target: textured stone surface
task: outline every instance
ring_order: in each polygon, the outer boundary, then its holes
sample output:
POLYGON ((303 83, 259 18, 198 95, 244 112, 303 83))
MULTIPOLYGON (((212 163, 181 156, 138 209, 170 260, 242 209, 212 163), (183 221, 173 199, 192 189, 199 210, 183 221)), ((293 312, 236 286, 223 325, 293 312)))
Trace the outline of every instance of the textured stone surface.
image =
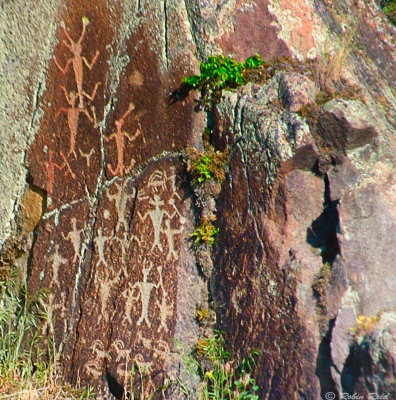
MULTIPOLYGON (((17 0, 0 4, 1 104, 0 242, 2 246, 1 266, 18 265, 28 278, 29 292, 48 287, 56 344, 63 353, 66 379, 94 385, 102 398, 121 398, 123 391, 131 389, 127 376, 134 362, 147 367, 151 375, 145 385, 148 390, 162 383, 163 378, 183 376, 196 394, 197 379, 189 376, 173 344, 176 338, 187 351, 198 340, 199 328, 195 321, 196 306, 205 303, 209 290, 217 316, 217 328, 223 329, 232 355, 241 358, 254 348, 261 350, 254 375, 261 388, 260 399, 320 399, 327 392, 394 393, 395 381, 394 365, 395 251, 393 235, 396 223, 395 188, 396 69, 395 30, 387 21, 375 1, 279 0, 180 1, 36 1, 17 0), (200 216, 180 157, 187 144, 202 147, 201 134, 207 119, 214 129, 212 140, 215 149, 231 151, 226 177, 215 205, 219 230, 213 250, 213 271, 207 282, 199 272, 189 236, 200 216), (291 55, 300 59, 301 67, 278 72, 273 65, 266 76, 225 95, 212 114, 194 113, 194 93, 184 98, 171 96, 185 75, 197 72, 199 63, 215 52, 241 59, 258 52, 267 60, 291 55), (381 315, 378 325, 356 344, 351 344, 348 331, 356 314, 370 316, 381 315), (306 117, 305 111, 314 105, 320 87, 337 97, 306 117), (325 262, 329 264, 330 275, 318 294, 312 288, 325 262), (352 100, 341 96, 353 84, 361 85, 352 100), (303 58, 322 55, 322 60, 302 68, 303 58)), ((180 393, 168 391, 168 398, 180 398, 180 393)))

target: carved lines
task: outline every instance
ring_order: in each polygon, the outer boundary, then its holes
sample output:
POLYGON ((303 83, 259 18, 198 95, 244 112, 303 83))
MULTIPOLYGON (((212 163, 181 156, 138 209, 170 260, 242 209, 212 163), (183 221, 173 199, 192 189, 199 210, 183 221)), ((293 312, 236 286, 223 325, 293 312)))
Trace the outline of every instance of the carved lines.
POLYGON ((105 138, 106 143, 107 142, 114 139, 116 145, 118 161, 117 160, 117 165, 113 170, 111 164, 107 164, 108 170, 114 175, 122 175, 128 172, 133 168, 135 162, 136 161, 132 159, 129 167, 125 167, 124 162, 125 143, 125 139, 131 142, 135 141, 137 137, 142 133, 139 127, 136 131, 132 137, 126 132, 122 130, 125 120, 128 116, 135 108, 131 102, 127 110, 119 120, 115 121, 116 131, 109 136, 105 138))

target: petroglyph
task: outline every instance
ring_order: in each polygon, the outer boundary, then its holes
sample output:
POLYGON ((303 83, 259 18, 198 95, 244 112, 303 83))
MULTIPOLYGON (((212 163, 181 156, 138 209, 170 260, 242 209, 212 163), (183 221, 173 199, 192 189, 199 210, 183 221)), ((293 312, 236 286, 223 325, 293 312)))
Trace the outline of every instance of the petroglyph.
POLYGON ((82 110, 84 109, 84 97, 92 101, 96 94, 97 89, 101 82, 96 83, 93 91, 91 95, 87 94, 83 89, 83 62, 89 70, 92 70, 93 66, 96 62, 100 52, 97 50, 91 62, 88 62, 87 58, 82 55, 82 44, 86 31, 86 27, 89 23, 89 20, 85 17, 82 18, 83 26, 81 35, 77 42, 74 41, 68 32, 64 23, 62 21, 61 26, 67 39, 61 42, 71 53, 73 56, 66 61, 65 67, 60 66, 55 57, 54 61, 59 70, 65 75, 67 72, 71 63, 73 68, 74 72, 77 89, 76 95, 79 100, 78 108, 82 110))
POLYGON ((111 294, 113 286, 119 283, 122 270, 119 271, 118 275, 111 279, 110 278, 110 271, 104 270, 105 277, 97 275, 96 284, 99 288, 99 295, 100 299, 101 311, 98 321, 99 323, 103 318, 107 323, 111 316, 107 310, 107 304, 111 294))
POLYGON ((54 159, 54 154, 53 150, 49 149, 48 152, 48 161, 43 163, 47 171, 47 186, 46 184, 48 196, 51 198, 53 194, 53 187, 55 179, 55 172, 57 168, 60 172, 61 171, 67 166, 68 170, 68 173, 75 179, 75 175, 71 169, 69 164, 64 156, 62 152, 61 151, 61 155, 64 161, 61 165, 55 162, 54 159))
POLYGON ((166 259, 167 261, 171 260, 172 258, 177 259, 178 255, 175 249, 174 244, 174 236, 183 232, 183 228, 177 229, 172 229, 170 225, 171 225, 171 222, 168 218, 165 222, 165 226, 166 228, 163 232, 165 235, 167 240, 168 246, 168 253, 166 259))
POLYGON ((55 178, 55 169, 58 169, 60 172, 63 168, 63 165, 60 165, 54 162, 53 157, 53 151, 50 149, 48 152, 48 161, 44 163, 45 166, 47 170, 47 192, 50 198, 51 196, 52 198, 53 190, 53 186, 55 178))
POLYGON ((97 264, 98 265, 101 261, 105 267, 107 264, 104 253, 105 246, 107 237, 102 234, 102 228, 99 228, 95 237, 94 241, 98 256, 99 256, 99 260, 97 264))
POLYGON ((149 210, 142 216, 139 211, 138 214, 143 223, 149 216, 152 222, 154 238, 153 244, 151 250, 152 251, 157 247, 163 253, 163 248, 160 240, 160 236, 162 224, 163 220, 165 216, 171 217, 168 212, 160 208, 165 204, 158 194, 154 194, 154 199, 150 199, 149 204, 154 206, 154 209, 149 210))
POLYGON ((141 304, 141 314, 136 324, 139 326, 144 322, 146 322, 147 326, 151 328, 151 323, 148 315, 150 299, 152 290, 159 287, 159 285, 149 281, 150 273, 153 268, 153 264, 154 263, 150 262, 148 267, 146 266, 147 262, 144 262, 142 271, 143 275, 143 282, 138 282, 133 285, 129 284, 129 286, 132 291, 132 300, 140 300, 141 304), (135 295, 136 289, 137 289, 139 294, 135 295))
MULTIPOLYGON (((75 103, 79 96, 77 92, 71 91, 69 94, 64 86, 60 86, 63 92, 69 107, 62 107, 57 111, 56 117, 59 117, 60 113, 65 113, 67 116, 67 120, 69 129, 70 137, 70 147, 67 156, 73 154, 76 158, 77 156, 75 149, 77 136, 79 118, 80 114, 84 114, 92 124, 96 127, 97 125, 95 108, 93 106, 91 107, 92 117, 89 113, 84 103, 82 107, 79 105, 77 108, 75 103)), ((94 99, 96 92, 97 87, 96 86, 90 98, 94 99)))
POLYGON ((58 280, 59 272, 59 267, 62 265, 67 265, 67 264, 69 260, 65 258, 62 257, 59 253, 59 249, 60 245, 56 244, 54 247, 54 251, 51 258, 52 264, 51 262, 52 268, 52 273, 53 271, 52 278, 53 282, 57 285, 59 285, 59 278, 58 280))
POLYGON ((132 187, 132 193, 126 193, 124 186, 116 185, 117 191, 114 195, 107 194, 107 196, 110 201, 114 201, 115 206, 117 211, 117 222, 116 231, 119 232, 121 231, 124 232, 123 239, 126 239, 126 235, 128 226, 128 220, 127 203, 130 199, 135 197, 136 188, 132 187))
POLYGON ((169 177, 166 172, 156 171, 149 177, 147 188, 151 189, 154 193, 152 197, 147 195, 147 189, 140 192, 138 198, 140 200, 148 200, 148 204, 153 207, 147 211, 143 216, 139 210, 137 213, 142 223, 149 217, 153 228, 153 242, 151 247, 151 251, 157 249, 161 252, 164 252, 163 244, 161 240, 161 233, 165 236, 168 250, 166 260, 177 259, 177 252, 175 248, 175 236, 183 233, 183 227, 173 228, 175 224, 179 226, 185 224, 186 220, 179 211, 176 205, 176 200, 181 201, 180 197, 177 192, 176 187, 176 175, 172 173, 169 177), (159 190, 163 191, 170 186, 172 190, 171 198, 166 202, 161 198, 159 190), (175 222, 175 216, 179 218, 175 222))
POLYGON ((79 150, 80 154, 82 157, 86 159, 87 165, 89 168, 90 166, 90 160, 92 156, 95 152, 95 149, 90 149, 92 150, 88 153, 84 153, 80 148, 79 150))
POLYGON ((66 235, 62 232, 62 237, 66 240, 71 241, 74 250, 73 263, 75 263, 80 256, 81 238, 81 234, 83 234, 83 229, 77 229, 77 219, 74 217, 71 219, 72 223, 73 230, 71 231, 66 235))
POLYGON ((105 141, 108 142, 114 138, 116 146, 117 151, 117 155, 118 159, 116 168, 112 168, 111 164, 107 164, 109 171, 114 175, 122 175, 129 172, 133 167, 135 162, 136 161, 132 159, 129 166, 125 167, 124 163, 125 143, 125 139, 132 142, 142 133, 139 127, 136 131, 132 137, 126 132, 122 130, 125 120, 128 116, 135 108, 131 102, 127 110, 120 119, 115 121, 116 131, 109 136, 105 138, 105 141))
POLYGON ((131 349, 125 348, 125 344, 122 340, 118 339, 111 346, 117 354, 116 358, 116 362, 120 364, 117 365, 117 375, 124 378, 124 387, 130 378, 129 373, 128 366, 130 365, 131 357, 131 349))
POLYGON ((102 375, 103 371, 102 365, 105 360, 111 360, 109 353, 105 349, 103 343, 99 340, 95 340, 91 347, 92 352, 96 356, 94 360, 90 360, 84 367, 88 375, 90 375, 97 379, 102 375))
POLYGON ((165 292, 162 274, 162 267, 158 267, 160 279, 158 285, 161 289, 161 302, 157 297, 156 301, 156 305, 158 306, 160 318, 160 325, 157 331, 165 331, 165 333, 169 333, 169 329, 167 325, 167 319, 172 316, 174 311, 172 305, 172 301, 168 302, 167 297, 167 293, 165 292))

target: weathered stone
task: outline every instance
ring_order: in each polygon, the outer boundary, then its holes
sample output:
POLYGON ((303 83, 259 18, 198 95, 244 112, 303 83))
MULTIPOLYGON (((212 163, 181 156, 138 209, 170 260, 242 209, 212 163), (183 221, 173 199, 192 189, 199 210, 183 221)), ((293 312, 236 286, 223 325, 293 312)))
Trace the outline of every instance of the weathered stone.
POLYGON ((318 132, 324 140, 326 145, 339 151, 345 153, 347 150, 363 146, 373 141, 374 138, 378 136, 378 132, 372 124, 372 117, 360 102, 356 101, 348 101, 336 99, 326 103, 323 107, 323 111, 319 117, 318 122, 318 132))
MULTIPOLYGON (((29 293, 48 287, 48 306, 53 318, 56 344, 63 352, 65 378, 94 386, 102 398, 120 397, 131 389, 126 377, 134 362, 148 367, 150 373, 145 386, 149 392, 167 376, 176 378, 180 372, 194 394, 199 381, 188 374, 172 344, 174 338, 180 340, 185 350, 191 349, 200 334, 195 319, 195 308, 212 297, 219 329, 223 329, 233 356, 240 359, 255 347, 261 350, 254 373, 262 399, 317 399, 329 392, 394 393, 394 322, 391 313, 395 306, 394 252, 395 211, 395 31, 374 1, 282 0, 189 1, 36 1, 34 6, 25 0, 17 0, 0 4, 2 92, 0 195, 0 242, 7 267, 16 261, 28 277, 29 293), (288 61, 273 64, 265 82, 257 80, 225 95, 212 114, 195 114, 193 97, 173 96, 184 76, 198 71, 198 64, 211 54, 221 53, 242 60, 258 51, 264 59, 293 55, 300 60, 319 56, 318 62, 283 72, 275 71, 288 61), (185 145, 203 146, 201 136, 207 119, 214 131, 211 141, 217 150, 231 152, 226 177, 216 202, 213 195, 195 202, 180 160, 185 145), (314 102, 314 88, 340 90, 359 83, 363 102, 338 98, 324 105, 315 133, 298 112, 314 102), (212 217, 215 211, 220 232, 213 247, 193 253, 190 235, 199 216, 212 217), (376 330, 366 335, 365 341, 349 348, 348 330, 352 308, 364 315, 383 314, 376 330), (330 270, 326 305, 320 314, 312 285, 325 262, 330 270), (33 192, 22 198, 27 180, 33 192), (197 262, 202 266, 208 282, 199 275, 197 262)), ((167 398, 181 398, 181 393, 168 391, 167 398)))

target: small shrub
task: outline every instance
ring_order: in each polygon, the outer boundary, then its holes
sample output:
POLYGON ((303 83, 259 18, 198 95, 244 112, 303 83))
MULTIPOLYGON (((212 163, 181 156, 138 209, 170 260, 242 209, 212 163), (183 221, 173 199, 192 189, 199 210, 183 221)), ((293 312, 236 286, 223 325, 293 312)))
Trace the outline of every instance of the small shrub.
POLYGON ((207 110, 211 110, 214 104, 218 103, 221 97, 223 89, 233 89, 246 83, 245 79, 245 75, 247 71, 257 68, 264 63, 259 54, 247 58, 242 64, 233 59, 222 55, 209 57, 206 63, 200 63, 200 75, 192 75, 183 79, 183 83, 188 90, 197 89, 201 91, 200 105, 207 110))
POLYGON ((350 329, 350 331, 356 341, 357 341, 362 337, 374 330, 379 321, 380 317, 380 315, 369 317, 363 315, 359 315, 357 318, 356 325, 350 329))
POLYGON ((186 151, 187 166, 187 170, 191 175, 194 183, 199 184, 204 182, 210 179, 214 179, 219 182, 223 181, 225 176, 224 168, 228 158, 228 152, 223 152, 215 151, 213 147, 208 144, 205 152, 204 152, 192 147, 188 147, 186 151))
POLYGON ((396 26, 396 0, 388 0, 383 8, 383 11, 389 19, 392 24, 396 26))
POLYGON ((191 237, 195 237, 195 242, 198 244, 202 243, 206 243, 209 245, 213 245, 215 241, 215 235, 220 232, 219 228, 215 227, 211 222, 205 219, 203 219, 200 225, 196 228, 194 232, 190 234, 191 237))

